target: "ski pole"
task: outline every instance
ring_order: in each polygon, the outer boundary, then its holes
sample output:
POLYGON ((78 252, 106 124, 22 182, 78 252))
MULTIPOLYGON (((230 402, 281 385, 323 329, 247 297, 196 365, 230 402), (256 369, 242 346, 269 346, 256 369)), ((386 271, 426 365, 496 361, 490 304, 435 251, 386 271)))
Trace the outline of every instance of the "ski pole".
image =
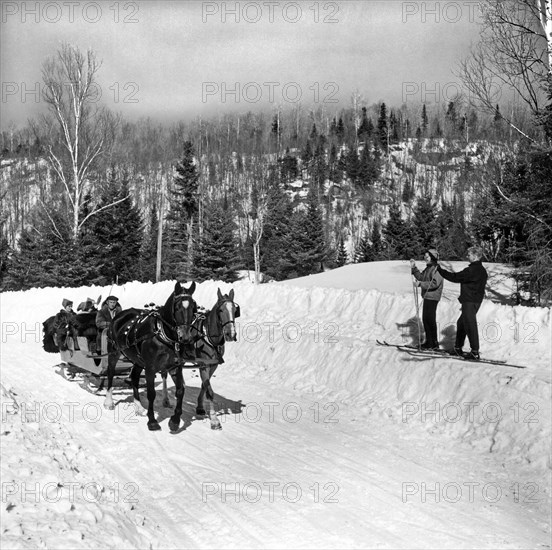
POLYGON ((419 302, 417 289, 416 284, 415 285, 416 280, 413 275, 412 278, 412 282, 416 312, 416 316, 418 327, 418 344, 417 344, 419 351, 421 348, 421 334, 422 330, 421 327, 421 323, 419 315, 419 302))

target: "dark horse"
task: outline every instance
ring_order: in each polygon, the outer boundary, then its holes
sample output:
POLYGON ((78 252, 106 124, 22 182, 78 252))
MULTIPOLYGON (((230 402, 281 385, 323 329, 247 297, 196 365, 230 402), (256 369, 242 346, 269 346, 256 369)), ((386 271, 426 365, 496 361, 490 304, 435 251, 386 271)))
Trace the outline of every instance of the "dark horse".
MULTIPOLYGON (((213 404, 214 394, 211 386, 210 379, 220 364, 224 362, 223 358, 225 342, 237 341, 235 319, 240 316, 240 307, 234 301, 234 289, 230 290, 229 295, 223 295, 217 288, 217 302, 211 310, 207 310, 204 314, 198 314, 193 324, 194 342, 196 361, 200 374, 202 382, 197 404, 196 414, 202 416, 206 414, 203 401, 206 394, 209 401, 209 413, 211 428, 219 431, 222 427, 216 415, 213 404)), ((166 382, 166 376, 163 376, 163 403, 169 405, 166 382)))
POLYGON ((154 384, 156 373, 170 373, 175 384, 177 401, 174 413, 169 422, 170 431, 176 431, 179 427, 184 389, 182 371, 183 363, 194 359, 192 339, 192 324, 198 307, 192 296, 196 286, 194 281, 191 286, 187 289, 176 283, 174 291, 163 306, 156 310, 126 309, 115 316, 110 328, 110 337, 113 347, 109 355, 108 368, 108 387, 104 406, 109 409, 114 409, 112 397, 112 385, 115 367, 121 352, 134 364, 130 376, 132 383, 136 414, 143 415, 145 411, 141 404, 138 389, 141 371, 145 369, 148 404, 147 414, 149 430, 161 430, 154 414, 154 404, 156 393, 154 384))

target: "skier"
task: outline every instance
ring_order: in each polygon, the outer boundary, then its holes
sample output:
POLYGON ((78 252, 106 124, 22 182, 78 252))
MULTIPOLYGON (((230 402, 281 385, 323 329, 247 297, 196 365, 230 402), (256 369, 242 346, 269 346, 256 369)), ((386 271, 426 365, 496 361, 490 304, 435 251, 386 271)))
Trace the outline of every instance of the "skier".
POLYGON ((467 359, 476 361, 480 360, 479 345, 479 339, 476 315, 484 297, 486 283, 488 276, 487 272, 483 266, 481 260, 483 252, 480 246, 473 246, 468 249, 467 255, 470 262, 468 267, 457 273, 450 272, 437 265, 437 271, 445 280, 461 284, 459 300, 461 304, 461 314, 457 322, 455 346, 448 352, 452 355, 462 356, 467 359), (467 353, 463 353, 463 346, 467 335, 472 350, 467 353))
POLYGON ((415 260, 410 260, 412 274, 417 281, 417 285, 421 287, 421 292, 423 300, 422 317, 426 341, 421 345, 421 349, 439 350, 439 345, 437 331, 436 314, 437 306, 442 294, 443 286, 443 278, 437 270, 439 255, 437 249, 431 248, 425 252, 424 259, 426 262, 426 267, 421 273, 416 266, 415 260))

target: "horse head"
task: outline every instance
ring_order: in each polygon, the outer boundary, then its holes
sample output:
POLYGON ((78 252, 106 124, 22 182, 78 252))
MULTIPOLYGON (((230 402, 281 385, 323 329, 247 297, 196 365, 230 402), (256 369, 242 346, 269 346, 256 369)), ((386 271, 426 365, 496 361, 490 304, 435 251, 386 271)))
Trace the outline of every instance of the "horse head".
POLYGON ((196 288, 196 283, 192 282, 189 288, 185 288, 177 281, 173 294, 169 300, 172 298, 172 319, 175 326, 179 342, 186 343, 192 341, 192 326, 197 310, 197 305, 192 296, 196 288))
POLYGON ((217 289, 217 296, 218 300, 216 305, 217 317, 222 327, 225 342, 237 341, 237 334, 235 324, 235 319, 240 316, 240 306, 234 302, 234 291, 232 288, 228 295, 223 295, 219 289, 217 289))

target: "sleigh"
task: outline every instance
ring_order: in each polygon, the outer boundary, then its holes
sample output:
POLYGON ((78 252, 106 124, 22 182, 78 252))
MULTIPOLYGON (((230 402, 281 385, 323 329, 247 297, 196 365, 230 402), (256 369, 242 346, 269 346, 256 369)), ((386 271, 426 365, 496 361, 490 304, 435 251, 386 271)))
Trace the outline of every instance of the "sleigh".
MULTIPOLYGON (((91 344, 90 339, 85 336, 77 336, 75 346, 75 338, 71 337, 67 338, 67 350, 60 350, 61 363, 73 368, 73 373, 75 368, 88 373, 98 376, 102 376, 107 372, 108 358, 107 330, 101 332, 101 346, 100 353, 95 353, 90 350, 91 344)), ((122 356, 117 364, 115 374, 117 376, 127 376, 133 364, 122 356)))

